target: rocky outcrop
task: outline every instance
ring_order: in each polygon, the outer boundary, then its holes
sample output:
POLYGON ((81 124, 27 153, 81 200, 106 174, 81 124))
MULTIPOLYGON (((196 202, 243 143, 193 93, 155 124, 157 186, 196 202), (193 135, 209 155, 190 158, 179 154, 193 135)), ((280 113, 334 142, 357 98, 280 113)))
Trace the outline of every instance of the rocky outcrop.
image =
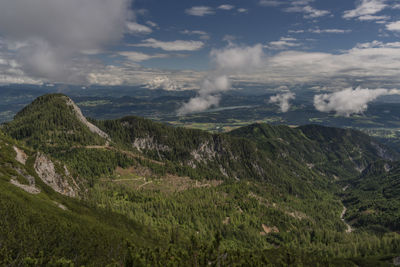
POLYGON ((169 151, 172 149, 171 148, 165 145, 155 142, 153 137, 147 137, 143 138, 135 138, 135 139, 132 145, 135 148, 139 151, 141 152, 143 150, 155 150, 159 152, 169 151))
POLYGON ((105 139, 108 141, 110 140, 109 135, 104 132, 101 130, 99 128, 88 121, 87 120, 83 115, 79 107, 69 98, 67 98, 66 104, 72 107, 78 119, 84 124, 88 127, 91 132, 96 134, 105 139))
POLYGON ((211 160, 216 157, 216 152, 213 146, 208 142, 203 142, 198 148, 198 149, 192 151, 191 154, 192 158, 198 162, 207 161, 207 160, 211 160))
POLYGON ((29 193, 34 194, 38 194, 41 192, 39 188, 37 188, 35 182, 35 178, 30 175, 25 173, 22 169, 17 168, 13 168, 18 174, 21 177, 25 178, 28 183, 29 184, 22 184, 16 179, 18 178, 14 176, 10 181, 10 183, 20 188, 29 193))
POLYGON ((39 194, 41 191, 34 185, 28 185, 22 184, 16 180, 11 178, 10 183, 18 187, 31 194, 39 194))
POLYGON ((16 157, 15 159, 22 164, 25 165, 28 157, 24 151, 15 146, 13 146, 13 148, 16 153, 16 157))
POLYGON ((270 227, 264 224, 262 224, 262 227, 263 231, 259 233, 262 235, 267 235, 273 233, 279 233, 279 229, 276 226, 270 227))
POLYGON ((42 181, 53 189, 57 192, 70 197, 77 197, 76 189, 69 183, 68 179, 73 180, 68 171, 66 173, 62 174, 57 173, 54 164, 48 157, 41 153, 38 153, 34 164, 34 168, 37 174, 42 181))

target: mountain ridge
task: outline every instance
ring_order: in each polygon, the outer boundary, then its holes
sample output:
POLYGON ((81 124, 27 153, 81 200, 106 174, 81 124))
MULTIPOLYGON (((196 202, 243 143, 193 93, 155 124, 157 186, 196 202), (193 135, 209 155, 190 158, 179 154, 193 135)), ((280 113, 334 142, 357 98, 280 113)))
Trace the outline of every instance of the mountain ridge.
MULTIPOLYGON (((150 263, 156 266, 172 263, 201 266, 221 261, 228 265, 285 264, 309 264, 322 261, 327 265, 363 266, 363 262, 382 264, 393 259, 400 244, 397 226, 393 222, 395 211, 387 213, 378 223, 386 226, 378 229, 376 221, 363 219, 363 210, 358 210, 364 199, 358 203, 353 200, 359 196, 365 186, 360 183, 380 176, 385 165, 394 166, 399 163, 387 160, 398 156, 371 138, 357 131, 309 125, 294 128, 264 124, 254 124, 223 134, 214 134, 198 130, 178 128, 136 117, 126 117, 115 120, 86 120, 99 129, 92 132, 65 95, 56 94, 40 97, 15 116, 15 120, 2 126, 0 130, 0 166, 4 166, 0 173, 0 206, 21 209, 31 217, 46 209, 45 221, 41 221, 38 234, 55 221, 61 222, 59 229, 52 228, 57 238, 65 238, 65 232, 77 237, 72 245, 62 242, 51 243, 52 237, 44 234, 41 243, 28 241, 35 245, 17 248, 16 236, 30 232, 20 224, 18 231, 2 232, 11 228, 11 221, 8 216, 1 217, 0 238, 7 235, 7 246, 0 256, 8 257, 5 264, 22 264, 15 251, 22 253, 25 261, 36 263, 66 262, 85 265, 117 263, 121 265, 138 265, 150 263), (34 186, 41 191, 33 195, 11 181, 13 175, 20 185, 33 186, 30 181, 18 174, 18 168, 35 178, 34 186), (34 166, 38 158, 47 163, 42 172, 61 175, 55 184, 43 174, 41 178, 34 166), (63 182, 73 187, 75 181, 78 187, 75 198, 62 189, 63 182), (354 232, 346 233, 348 226, 341 219, 356 227, 354 232), (102 246, 101 229, 109 229, 104 232, 106 242, 102 246), (87 239, 79 244, 79 231, 87 239), (343 215, 342 199, 348 211, 343 215), (111 236, 116 227, 118 235, 116 239, 111 236), (344 184, 350 185, 346 191, 341 191, 344 184), (12 206, 12 202, 25 203, 12 206), (103 257, 95 258, 100 251, 103 257), (94 224, 91 229, 86 222, 94 224), (46 253, 45 246, 50 246, 46 253), (89 248, 96 247, 98 251, 89 248)), ((396 182, 396 168, 392 167, 393 174, 388 183, 396 182)), ((20 214, 22 223, 27 219, 20 214)))

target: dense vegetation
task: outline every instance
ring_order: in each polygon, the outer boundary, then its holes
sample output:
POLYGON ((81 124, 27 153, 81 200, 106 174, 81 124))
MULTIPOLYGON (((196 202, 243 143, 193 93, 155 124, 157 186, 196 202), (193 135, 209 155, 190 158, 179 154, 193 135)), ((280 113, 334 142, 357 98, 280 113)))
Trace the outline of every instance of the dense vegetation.
MULTIPOLYGON (((312 125, 294 128, 256 124, 241 128, 227 134, 211 134, 203 131, 177 128, 135 117, 128 117, 118 120, 92 121, 110 136, 111 142, 90 131, 76 116, 71 107, 65 104, 68 98, 62 95, 48 95, 39 98, 19 113, 13 121, 3 126, 0 132, 0 265, 15 265, 96 266, 110 264, 132 266, 269 266, 300 265, 307 266, 386 266, 400 253, 399 221, 400 193, 399 184, 400 164, 388 160, 396 159, 397 155, 367 136, 357 131, 329 128, 312 125), (72 174, 83 185, 78 200, 58 194, 40 179, 34 166, 38 150, 47 153, 48 157, 68 166, 72 174), (28 177, 33 176, 40 194, 30 194, 10 183, 13 179, 24 185, 29 185, 28 177), (346 226, 341 219, 343 202, 348 209, 345 218, 356 230, 351 233, 345 232, 346 226), (28 154, 26 164, 17 161, 14 145, 28 154), (348 184, 346 192, 340 188, 348 184)), ((64 172, 59 166, 57 172, 64 172)))
POLYGON ((104 139, 93 133, 84 125, 80 122, 73 110, 72 106, 67 105, 67 97, 60 94, 51 94, 39 97, 30 105, 18 112, 13 121, 5 124, 3 128, 9 135, 16 139, 25 141, 27 145, 45 152, 51 152, 76 146, 87 145, 101 145, 105 143, 104 139))
POLYGON ((349 181, 350 189, 345 195, 345 204, 351 207, 347 216, 348 220, 353 221, 355 226, 365 228, 370 231, 381 232, 400 231, 400 162, 390 162, 380 161, 372 164, 362 173, 358 179, 349 181))

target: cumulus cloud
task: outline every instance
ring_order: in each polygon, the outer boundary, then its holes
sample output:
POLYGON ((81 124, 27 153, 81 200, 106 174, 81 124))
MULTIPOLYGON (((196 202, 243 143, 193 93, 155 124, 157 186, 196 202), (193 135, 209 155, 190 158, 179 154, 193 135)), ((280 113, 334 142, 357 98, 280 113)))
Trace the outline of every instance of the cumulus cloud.
POLYGON ((298 43, 296 38, 288 37, 281 37, 280 40, 276 41, 272 41, 268 43, 269 44, 263 47, 274 50, 284 50, 290 48, 296 47, 301 45, 302 44, 298 43))
POLYGON ((374 42, 359 44, 352 49, 340 51, 340 53, 326 53, 288 50, 265 58, 261 67, 254 72, 246 74, 238 74, 235 78, 236 81, 250 82, 258 82, 275 86, 282 83, 290 86, 307 84, 312 85, 320 85, 337 88, 344 88, 352 86, 355 82, 359 85, 364 87, 369 86, 373 88, 386 87, 396 87, 400 85, 400 48, 398 42, 386 43, 376 41, 374 42))
POLYGON ((178 114, 182 115, 190 113, 203 111, 211 107, 219 105, 220 97, 220 93, 231 89, 231 82, 228 75, 233 75, 239 73, 251 71, 252 69, 260 66, 264 55, 261 45, 256 45, 252 47, 245 47, 229 46, 223 49, 213 50, 211 52, 212 61, 215 65, 215 70, 211 73, 208 76, 202 83, 197 96, 191 99, 178 110, 178 114))
POLYGON ((229 46, 223 49, 213 49, 210 54, 212 58, 212 61, 215 65, 218 71, 221 71, 227 73, 233 73, 237 71, 242 72, 248 69, 254 68, 260 66, 262 62, 263 56, 262 46, 258 44, 254 46, 241 47, 237 46, 229 46))
POLYGON ((140 52, 130 51, 125 51, 123 52, 119 52, 118 54, 125 57, 134 62, 140 62, 156 58, 167 58, 171 55, 165 54, 148 54, 140 52))
POLYGON ((289 1, 279 0, 260 0, 258 5, 269 7, 273 7, 284 6, 283 11, 291 13, 303 13, 303 17, 307 19, 313 19, 329 15, 331 14, 331 12, 327 10, 320 10, 315 8, 310 5, 315 0, 293 0, 289 1))
POLYGON ((386 25, 386 28, 391 31, 400 31, 400 21, 394 21, 396 22, 392 22, 386 25))
POLYGON ((128 28, 129 33, 134 34, 150 34, 152 31, 153 30, 149 27, 145 25, 139 24, 135 22, 127 22, 126 24, 127 30, 128 28))
POLYGON ((0 32, 9 44, 16 43, 23 44, 13 51, 23 70, 32 76, 51 79, 59 81, 66 81, 73 74, 74 66, 84 51, 100 49, 121 39, 126 29, 126 22, 132 19, 133 15, 129 11, 130 0, 117 0, 113 1, 101 0, 87 0, 83 2, 79 0, 60 1, 48 0, 37 0, 33 1, 23 0, 15 0, 11 1, 0 1, 0 32))
POLYGON ((167 41, 163 41, 157 40, 153 38, 148 38, 150 39, 143 40, 142 43, 133 45, 134 46, 141 47, 145 47, 158 48, 167 51, 195 51, 200 49, 203 48, 204 44, 202 41, 189 41, 183 40, 167 41))
MULTIPOLYGON (((164 74, 176 81, 181 81, 187 76, 196 77, 180 84, 188 88, 198 89, 202 87, 201 77, 207 76, 210 81, 214 76, 227 75, 233 83, 258 83, 270 87, 275 87, 283 84, 291 87, 296 86, 307 86, 312 87, 317 86, 331 90, 341 90, 356 85, 366 88, 400 88, 400 42, 391 42, 373 41, 356 45, 352 48, 334 53, 327 53, 287 50, 267 56, 255 57, 253 61, 248 59, 250 55, 245 57, 252 66, 251 71, 247 71, 246 64, 241 64, 242 60, 237 59, 237 55, 242 55, 240 48, 237 53, 231 52, 221 53, 238 47, 229 46, 221 51, 215 49, 211 60, 215 66, 208 74, 199 72, 179 72, 164 74), (238 72, 236 68, 229 70, 222 65, 242 66, 238 72), (221 65, 217 62, 226 62, 221 65), (220 55, 216 61, 216 55, 220 55)), ((147 71, 142 80, 142 72, 134 70, 124 69, 117 71, 108 68, 99 70, 97 66, 90 66, 87 68, 94 72, 103 74, 108 71, 114 75, 123 77, 123 82, 127 84, 136 84, 136 79, 145 83, 157 76, 164 76, 154 69, 153 77, 147 71)), ((7 60, 6 56, 0 57, 7 60)))
POLYGON ((179 90, 192 90, 196 89, 195 85, 199 83, 203 77, 203 74, 195 71, 175 71, 151 69, 142 67, 134 63, 126 62, 124 64, 116 66, 117 65, 110 65, 100 68, 91 68, 91 72, 88 74, 88 78, 91 84, 107 86, 116 85, 131 85, 144 86, 150 89, 158 89, 170 90, 174 89, 179 90))
POLYGON ((287 92, 287 93, 278 94, 270 97, 269 103, 278 104, 280 108, 281 112, 285 113, 289 111, 291 105, 290 105, 289 101, 295 99, 295 94, 291 92, 287 92))
POLYGON ((200 39, 206 40, 210 39, 210 37, 208 33, 204 31, 198 30, 185 30, 181 31, 182 34, 189 35, 195 35, 199 36, 200 39))
POLYGON ((313 2, 313 0, 294 0, 296 1, 292 1, 290 6, 284 9, 285 12, 298 13, 303 13, 304 15, 303 17, 307 19, 311 19, 320 17, 325 16, 330 14, 330 11, 324 10, 319 10, 309 5, 310 2, 313 2))
POLYGON ((336 34, 340 34, 349 33, 353 31, 348 29, 347 30, 341 29, 322 29, 317 28, 313 29, 309 29, 309 32, 318 34, 329 33, 336 34))
POLYGON ((222 4, 224 5, 220 5, 218 8, 218 9, 225 10, 232 10, 235 6, 228 4, 222 4))
POLYGON ((345 116, 349 116, 353 114, 358 114, 366 111, 368 107, 368 103, 376 99, 381 96, 387 95, 400 94, 400 90, 392 89, 394 90, 382 89, 363 89, 359 87, 355 89, 349 88, 341 91, 328 94, 320 94, 314 96, 314 105, 317 110, 321 112, 330 112, 334 111, 338 115, 345 116))
POLYGON ((158 76, 153 79, 154 80, 149 81, 146 87, 153 90, 156 89, 160 89, 168 91, 175 91, 179 89, 179 87, 177 83, 167 76, 158 76))
POLYGON ((181 107, 178 111, 178 115, 185 115, 189 113, 200 112, 208 109, 214 106, 215 107, 219 105, 220 100, 220 96, 218 95, 198 95, 200 96, 191 99, 181 107))
POLYGON ((195 6, 185 10, 185 13, 189 15, 196 16, 200 16, 200 17, 208 15, 212 15, 216 13, 215 12, 213 8, 206 6, 195 6))
POLYGON ((355 9, 351 10, 344 11, 343 18, 347 19, 356 18, 357 18, 361 20, 366 20, 373 19, 372 15, 373 15, 381 11, 387 7, 389 6, 386 4, 387 0, 360 0, 357 5, 355 9))
POLYGON ((358 16, 358 20, 363 21, 385 21, 389 19, 390 19, 390 17, 386 15, 364 15, 359 17, 358 16))

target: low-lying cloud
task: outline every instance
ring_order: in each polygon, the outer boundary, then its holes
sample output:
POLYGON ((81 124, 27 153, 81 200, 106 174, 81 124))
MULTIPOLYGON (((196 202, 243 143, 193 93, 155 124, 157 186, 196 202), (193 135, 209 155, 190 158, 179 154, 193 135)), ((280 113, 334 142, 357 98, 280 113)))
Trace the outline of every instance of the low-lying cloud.
POLYGON ((215 70, 211 73, 208 76, 203 82, 197 96, 191 99, 178 110, 178 114, 182 115, 195 112, 200 112, 219 105, 220 99, 220 93, 231 89, 231 82, 229 78, 230 75, 234 75, 240 73, 248 72, 257 67, 262 63, 262 59, 264 55, 261 44, 250 47, 229 46, 223 49, 211 51, 212 62, 215 64, 215 70))
POLYGON ((355 89, 350 88, 337 92, 329 94, 320 94, 314 96, 314 105, 317 110, 321 112, 336 112, 337 115, 345 116, 347 117, 353 114, 359 114, 367 110, 369 103, 374 100, 381 96, 387 95, 391 95, 400 94, 400 90, 394 89, 390 90, 386 89, 363 89, 359 87, 355 89))
POLYGON ((270 97, 269 103, 276 104, 278 104, 280 108, 280 111, 284 113, 288 112, 291 106, 290 101, 291 100, 295 99, 295 94, 291 92, 287 92, 287 93, 278 94, 270 97))

